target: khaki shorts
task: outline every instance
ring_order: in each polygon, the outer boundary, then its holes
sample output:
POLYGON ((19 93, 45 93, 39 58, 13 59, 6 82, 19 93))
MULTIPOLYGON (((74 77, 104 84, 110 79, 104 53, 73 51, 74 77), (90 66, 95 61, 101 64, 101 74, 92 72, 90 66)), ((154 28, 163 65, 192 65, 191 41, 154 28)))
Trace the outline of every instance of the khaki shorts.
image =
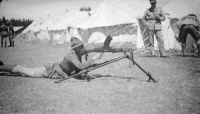
POLYGON ((47 71, 45 67, 43 65, 42 67, 32 68, 34 76, 35 77, 43 77, 47 78, 48 76, 47 75, 47 71))

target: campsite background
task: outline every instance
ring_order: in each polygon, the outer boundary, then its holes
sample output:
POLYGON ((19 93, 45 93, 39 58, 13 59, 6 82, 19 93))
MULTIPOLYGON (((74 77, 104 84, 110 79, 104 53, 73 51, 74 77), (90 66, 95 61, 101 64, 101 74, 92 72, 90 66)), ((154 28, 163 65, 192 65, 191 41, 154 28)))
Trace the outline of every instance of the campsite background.
MULTIPOLYGON (((121 42, 122 33, 118 33, 114 34, 113 31, 122 31, 123 28, 129 36, 126 35, 125 42, 134 42, 134 44, 137 44, 137 48, 142 48, 147 47, 149 42, 148 37, 147 31, 141 20, 141 18, 145 11, 150 5, 148 0, 136 0, 132 1, 128 0, 123 1, 119 0, 114 1, 112 0, 81 1, 79 0, 72 1, 66 0, 58 0, 60 1, 53 0, 49 1, 45 0, 41 1, 35 0, 31 1, 19 0, 2 0, 1 4, 0 17, 7 20, 16 21, 13 19, 19 19, 17 26, 14 26, 15 30, 20 30, 16 32, 19 33, 23 32, 26 36, 24 36, 25 41, 34 41, 43 43, 58 44, 62 44, 69 41, 70 37, 74 36, 77 37, 81 37, 82 40, 87 43, 95 42, 95 43, 104 41, 103 37, 109 34, 113 34, 115 40, 112 42, 121 42), (117 26, 113 25, 118 25, 123 23, 134 23, 134 25, 117 26), (68 27, 76 27, 81 29, 72 30, 68 27), (109 28, 96 28, 100 26, 106 26, 109 28), (101 5, 104 6, 104 10, 101 13, 101 5), (91 27, 94 28, 89 30, 83 30, 91 27), (115 15, 114 11, 121 12, 115 15), (27 24, 32 24, 27 28, 27 24), (127 29, 132 30, 127 33, 127 29), (92 18, 84 19, 89 16, 92 18), (119 14, 122 17, 118 18, 119 14), (107 14, 102 15, 103 12, 107 14), (87 11, 82 9, 88 9, 87 11), (122 30, 117 30, 120 28, 122 30), (24 30, 26 28, 28 29, 24 30)), ((197 0, 158 0, 156 5, 163 7, 164 12, 169 15, 163 25, 163 30, 165 45, 166 50, 173 49, 180 50, 180 46, 175 39, 173 35, 177 36, 179 31, 177 30, 176 25, 177 20, 183 16, 190 13, 195 13, 199 18, 198 5, 200 2, 197 0)), ((187 50, 192 52, 192 45, 196 42, 192 39, 190 35, 187 41, 187 50)), ((157 43, 155 43, 155 49, 158 49, 157 43)))
MULTIPOLYGON (((15 20, 21 24, 14 26, 18 30, 15 39, 15 47, 4 48, 0 48, 0 60, 7 64, 19 64, 28 67, 36 67, 62 61, 66 53, 70 51, 70 38, 73 36, 77 37, 87 45, 87 49, 101 46, 107 35, 111 35, 113 39, 111 43, 111 47, 137 49, 134 53, 134 60, 153 76, 159 83, 147 82, 148 77, 135 65, 130 65, 130 61, 127 59, 122 60, 90 72, 89 75, 99 76, 89 82, 84 80, 70 79, 58 84, 53 83, 56 79, 22 77, 0 74, 0 113, 7 114, 13 113, 20 114, 50 114, 58 114, 62 113, 79 114, 158 114, 162 113, 167 114, 200 114, 200 59, 195 57, 192 46, 194 42, 189 34, 187 41, 188 56, 184 57, 176 55, 181 48, 175 37, 178 33, 176 26, 176 21, 186 14, 195 13, 199 18, 200 14, 199 0, 157 0, 159 6, 161 6, 166 14, 166 19, 163 23, 163 36, 164 34, 166 53, 171 58, 160 58, 158 50, 156 53, 157 57, 149 57, 149 51, 144 49, 148 44, 147 30, 141 21, 141 17, 146 9, 150 6, 149 0, 90 0, 86 1, 74 0, 14 0, 2 0, 0 7, 0 16, 6 20, 15 20), (28 20, 27 25, 20 23, 24 20, 28 20), (88 10, 92 11, 83 11, 84 8, 88 10)), ((96 63, 100 63, 123 55, 123 53, 104 53, 103 57, 96 63)), ((88 57, 92 57, 95 53, 90 53, 88 57)), ((157 43, 155 43, 155 49, 157 49, 157 43)))

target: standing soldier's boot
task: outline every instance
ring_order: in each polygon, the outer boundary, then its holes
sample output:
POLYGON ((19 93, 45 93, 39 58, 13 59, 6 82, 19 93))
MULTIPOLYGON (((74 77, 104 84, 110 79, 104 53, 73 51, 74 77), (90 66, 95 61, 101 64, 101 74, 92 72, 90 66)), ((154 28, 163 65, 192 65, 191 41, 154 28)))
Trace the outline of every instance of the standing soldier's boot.
POLYGON ((12 41, 12 47, 14 47, 14 41, 12 41))
POLYGON ((1 47, 3 47, 3 37, 1 40, 1 47))
POLYGON ((167 57, 166 52, 165 54, 165 49, 164 44, 160 44, 159 48, 160 56, 161 57, 167 57))
POLYGON ((4 64, 0 59, 0 66, 3 66, 4 64))
POLYGON ((150 46, 150 53, 152 57, 157 56, 155 54, 155 50, 153 46, 150 46))
POLYGON ((9 38, 10 45, 7 47, 12 47, 12 42, 9 38))
POLYGON ((182 47, 183 57, 187 56, 185 55, 186 51, 185 53, 186 45, 185 43, 182 43, 182 47))
POLYGON ((8 46, 7 45, 7 41, 6 40, 8 39, 4 38, 5 42, 3 43, 5 44, 4 47, 8 46))

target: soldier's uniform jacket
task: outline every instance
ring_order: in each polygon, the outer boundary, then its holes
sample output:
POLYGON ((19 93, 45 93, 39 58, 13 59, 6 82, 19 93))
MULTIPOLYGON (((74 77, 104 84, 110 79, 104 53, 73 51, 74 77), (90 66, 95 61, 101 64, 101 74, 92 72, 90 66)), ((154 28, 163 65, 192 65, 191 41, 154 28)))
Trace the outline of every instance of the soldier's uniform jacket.
POLYGON ((153 10, 152 8, 148 8, 145 12, 142 18, 142 20, 144 24, 145 25, 146 25, 149 30, 162 30, 162 26, 161 21, 164 21, 165 19, 164 13, 161 7, 157 7, 153 10))
POLYGON ((91 64, 95 61, 93 59, 89 59, 85 62, 82 63, 80 58, 77 58, 79 57, 75 54, 76 53, 72 51, 72 52, 66 55, 61 63, 59 64, 61 68, 62 68, 64 72, 68 74, 72 72, 77 69, 82 70, 86 68, 91 65, 93 65, 91 64))
POLYGON ((85 62, 83 64, 76 54, 72 51, 71 53, 67 53, 63 60, 59 63, 55 63, 52 65, 45 65, 45 67, 47 70, 47 74, 48 78, 57 78, 61 76, 61 77, 65 77, 69 76, 72 72, 78 70, 76 69, 80 70, 84 69, 91 65, 94 61, 93 59, 89 59, 85 62))
POLYGON ((2 27, 1 25, 0 30, 0 35, 8 35, 8 28, 6 26, 2 27))
POLYGON ((12 35, 14 34, 14 30, 13 26, 9 26, 9 34, 12 35))

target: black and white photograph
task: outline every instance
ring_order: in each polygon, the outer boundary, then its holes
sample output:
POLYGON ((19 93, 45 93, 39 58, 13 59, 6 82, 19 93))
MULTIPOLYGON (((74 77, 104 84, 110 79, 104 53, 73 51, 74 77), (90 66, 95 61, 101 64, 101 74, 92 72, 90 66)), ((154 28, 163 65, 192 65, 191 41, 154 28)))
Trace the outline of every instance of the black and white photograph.
POLYGON ((0 0, 0 102, 0 114, 200 114, 200 0, 0 0))

